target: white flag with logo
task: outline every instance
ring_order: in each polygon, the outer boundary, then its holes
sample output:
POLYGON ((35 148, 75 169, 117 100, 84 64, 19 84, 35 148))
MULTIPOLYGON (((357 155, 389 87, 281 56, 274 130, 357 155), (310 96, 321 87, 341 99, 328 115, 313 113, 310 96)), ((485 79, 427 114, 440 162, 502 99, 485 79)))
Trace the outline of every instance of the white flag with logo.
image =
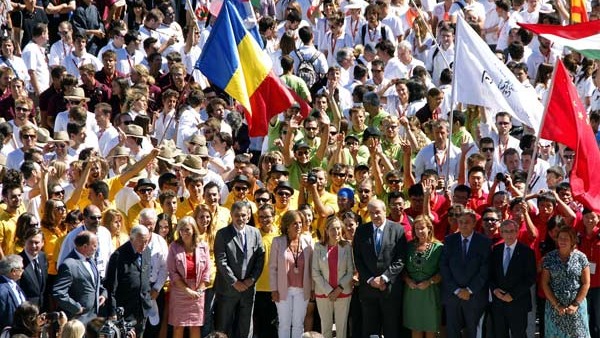
POLYGON ((492 51, 489 47, 466 22, 460 15, 457 20, 454 67, 454 77, 453 86, 456 86, 455 90, 457 102, 482 106, 498 111, 506 111, 515 119, 537 131, 540 125, 544 107, 534 94, 535 92, 527 89, 492 51))

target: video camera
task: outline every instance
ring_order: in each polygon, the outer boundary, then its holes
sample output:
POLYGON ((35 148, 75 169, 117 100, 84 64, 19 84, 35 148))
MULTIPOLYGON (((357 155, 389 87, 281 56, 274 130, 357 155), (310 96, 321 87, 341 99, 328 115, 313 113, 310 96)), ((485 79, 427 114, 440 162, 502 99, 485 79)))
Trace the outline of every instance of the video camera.
POLYGON ((116 310, 117 319, 113 320, 107 319, 105 323, 99 332, 98 336, 101 338, 124 338, 131 337, 131 332, 134 332, 134 328, 136 324, 136 320, 130 321, 126 321, 124 318, 124 307, 117 307, 116 310))

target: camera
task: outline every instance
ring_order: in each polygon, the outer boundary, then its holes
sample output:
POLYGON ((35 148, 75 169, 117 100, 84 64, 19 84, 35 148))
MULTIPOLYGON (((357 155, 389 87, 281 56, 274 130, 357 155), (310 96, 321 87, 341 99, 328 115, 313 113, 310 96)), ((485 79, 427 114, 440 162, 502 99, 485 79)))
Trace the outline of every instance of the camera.
POLYGON ((49 312, 45 314, 45 318, 47 322, 51 322, 59 320, 60 314, 59 312, 49 312))
POLYGON ((307 183, 312 184, 316 184, 317 182, 317 177, 315 173, 311 172, 310 171, 307 175, 307 183))
POLYGON ((117 319, 113 320, 107 319, 105 323, 99 331, 98 336, 102 338, 122 338, 131 337, 130 332, 133 332, 135 327, 136 323, 135 321, 126 321, 124 318, 124 307, 117 307, 116 310, 117 319))
POLYGON ((497 173, 495 177, 496 180, 503 183, 506 183, 506 175, 502 173, 497 173))

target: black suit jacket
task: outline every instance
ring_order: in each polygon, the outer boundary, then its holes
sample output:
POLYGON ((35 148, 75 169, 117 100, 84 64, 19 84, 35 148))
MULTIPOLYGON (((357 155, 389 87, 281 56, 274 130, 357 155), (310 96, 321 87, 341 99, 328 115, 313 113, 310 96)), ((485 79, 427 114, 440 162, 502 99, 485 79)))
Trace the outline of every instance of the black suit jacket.
POLYGON ((521 243, 517 242, 508 267, 506 275, 504 274, 503 267, 505 244, 503 243, 496 245, 493 249, 491 257, 490 273, 490 289, 492 293, 493 306, 514 306, 527 309, 528 311, 532 308, 530 289, 536 280, 536 263, 534 253, 532 249, 521 243), (497 287, 510 294, 513 299, 509 304, 497 298, 493 292, 497 287))
POLYGON ((386 277, 389 281, 385 293, 391 293, 394 288, 397 292, 401 292, 401 278, 398 278, 405 265, 405 256, 407 248, 407 243, 404 233, 404 227, 398 223, 388 220, 387 219, 383 230, 382 247, 378 256, 376 253, 373 223, 369 222, 358 227, 355 234, 353 250, 355 262, 359 275, 359 280, 361 285, 360 292, 372 293, 377 294, 379 291, 368 285, 367 281, 372 278, 382 275, 386 277))
POLYGON ((34 267, 24 250, 18 254, 23 258, 24 270, 20 280, 18 282, 27 300, 32 303, 37 305, 42 313, 46 311, 45 307, 44 296, 48 275, 48 265, 46 255, 43 251, 39 252, 38 257, 38 261, 40 266, 42 278, 41 283, 39 281, 35 271, 34 267))
POLYGON ((151 254, 148 247, 142 254, 142 264, 138 266, 137 259, 137 255, 134 250, 132 244, 128 241, 116 250, 111 256, 108 265, 104 284, 107 291, 107 302, 109 310, 109 315, 114 315, 116 307, 123 307, 126 320, 136 319, 138 322, 146 316, 151 307, 150 265, 151 254))
POLYGON ((454 293, 456 289, 462 288, 466 288, 470 289, 472 293, 471 297, 483 303, 487 302, 488 298, 489 263, 491 243, 490 239, 474 231, 470 242, 466 259, 462 258, 462 236, 459 232, 446 236, 444 243, 440 265, 440 271, 442 275, 443 291, 443 297, 444 301, 448 301, 452 297, 457 297, 454 293))

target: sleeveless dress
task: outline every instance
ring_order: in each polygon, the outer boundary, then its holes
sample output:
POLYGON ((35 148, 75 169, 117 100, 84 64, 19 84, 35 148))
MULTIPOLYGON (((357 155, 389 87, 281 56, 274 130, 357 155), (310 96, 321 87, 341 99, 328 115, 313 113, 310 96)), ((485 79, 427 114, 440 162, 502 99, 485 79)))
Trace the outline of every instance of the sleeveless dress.
MULTIPOLYGON (((406 285, 404 289, 403 312, 404 325, 408 328, 415 331, 436 332, 439 330, 441 322, 441 311, 442 307, 439 284, 433 284, 424 290, 416 289, 412 289, 406 285)), ((428 280, 439 272, 439 264, 443 245, 439 242, 434 242, 425 252, 416 252, 417 243, 414 241, 409 244, 407 257, 406 268, 409 277, 417 283, 428 280)))

